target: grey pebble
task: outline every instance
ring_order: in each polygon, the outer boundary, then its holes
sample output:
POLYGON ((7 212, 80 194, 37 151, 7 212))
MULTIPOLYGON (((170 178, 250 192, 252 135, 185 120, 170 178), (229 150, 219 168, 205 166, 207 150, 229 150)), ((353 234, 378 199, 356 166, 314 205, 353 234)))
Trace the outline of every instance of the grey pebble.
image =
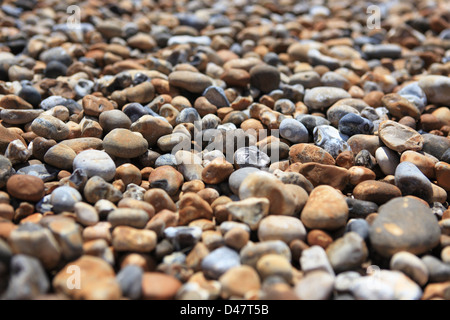
POLYGON ((395 171, 395 183, 398 188, 402 191, 402 196, 411 195, 416 196, 428 202, 431 202, 433 195, 433 191, 431 183, 427 177, 411 162, 405 161, 398 165, 395 171))
POLYGON ((144 272, 140 266, 130 264, 121 269, 118 273, 116 277, 117 282, 118 282, 124 296, 135 300, 140 298, 142 294, 142 277, 144 272))
POLYGON ((340 133, 337 129, 331 126, 322 125, 315 128, 313 132, 314 140, 315 145, 319 146, 329 153, 335 158, 341 153, 345 151, 351 150, 349 146, 346 141, 348 138, 340 133))
POLYGON ((284 119, 280 124, 279 128, 281 136, 286 139, 293 143, 307 143, 309 139, 309 133, 305 126, 300 122, 294 119, 284 119))
POLYGON ((225 246, 223 246, 212 251, 202 260, 201 265, 202 270, 205 275, 209 278, 214 279, 218 279, 222 275, 228 270, 234 267, 240 266, 241 264, 239 255, 236 251, 225 246))
POLYGON ((40 178, 41 179, 45 182, 51 181, 55 179, 57 176, 60 170, 56 168, 46 164, 35 164, 23 167, 18 170, 17 169, 17 174, 19 174, 32 175, 40 178))
POLYGON ((170 240, 174 248, 178 251, 186 249, 190 249, 201 239, 202 231, 199 227, 178 226, 176 227, 169 227, 164 230, 164 237, 170 240))
POLYGON ((82 197, 80 193, 74 188, 67 186, 62 186, 57 188, 52 192, 51 197, 51 202, 53 209, 54 213, 60 213, 64 211, 73 212, 75 204, 82 201, 82 197))

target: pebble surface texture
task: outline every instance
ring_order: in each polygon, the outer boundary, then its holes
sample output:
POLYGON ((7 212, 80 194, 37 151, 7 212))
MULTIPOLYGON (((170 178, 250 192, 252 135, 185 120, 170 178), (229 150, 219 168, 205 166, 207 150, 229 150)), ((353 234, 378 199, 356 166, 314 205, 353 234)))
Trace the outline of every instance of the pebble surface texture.
POLYGON ((369 26, 369 6, 375 4, 367 0, 315 1, 217 0, 138 1, 87 0, 19 0, 0 3, 0 300, 286 300, 450 300, 450 10, 447 0, 375 1, 382 14, 379 28, 369 26), (67 9, 74 4, 79 7, 79 22, 74 29, 67 9))

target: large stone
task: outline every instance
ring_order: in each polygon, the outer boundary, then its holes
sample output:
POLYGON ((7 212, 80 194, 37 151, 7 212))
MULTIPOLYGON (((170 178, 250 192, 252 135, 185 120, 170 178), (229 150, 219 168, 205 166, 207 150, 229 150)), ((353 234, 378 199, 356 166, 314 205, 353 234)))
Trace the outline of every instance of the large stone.
POLYGON ((380 124, 379 129, 379 134, 380 138, 387 147, 400 153, 407 150, 418 151, 422 150, 424 141, 422 136, 418 132, 407 126, 390 120, 386 120, 380 124))

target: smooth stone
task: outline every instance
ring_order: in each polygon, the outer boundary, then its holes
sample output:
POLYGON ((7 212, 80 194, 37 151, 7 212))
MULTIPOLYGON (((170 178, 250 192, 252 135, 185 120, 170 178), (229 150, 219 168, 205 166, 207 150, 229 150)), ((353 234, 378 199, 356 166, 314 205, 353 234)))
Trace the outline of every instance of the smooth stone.
POLYGON ((289 85, 295 85, 299 84, 301 85, 306 89, 310 89, 316 87, 318 87, 322 85, 320 75, 316 72, 312 70, 308 71, 306 71, 298 72, 289 77, 289 85))
POLYGON ((258 238, 260 241, 279 240, 283 241, 289 245, 294 239, 299 239, 303 241, 306 239, 306 230, 301 220, 295 217, 283 216, 267 216, 261 220, 258 229, 258 238))
POLYGON ((339 121, 338 127, 340 132, 345 135, 350 137, 357 134, 371 134, 374 127, 373 123, 369 120, 358 115, 353 113, 349 113, 342 117, 339 121))
POLYGON ((31 122, 40 115, 40 114, 45 111, 38 109, 27 110, 19 109, 3 109, 0 113, 0 117, 4 123, 19 125, 25 124, 31 122))
POLYGON ((172 133, 173 129, 172 125, 163 119, 158 118, 150 115, 144 115, 136 121, 131 124, 130 130, 141 133, 143 137, 147 140, 149 146, 152 147, 156 144, 159 138, 168 134, 172 133))
POLYGON ((16 174, 9 178, 6 184, 6 188, 8 192, 11 196, 21 200, 36 202, 42 199, 45 195, 45 191, 44 182, 38 177, 31 175, 16 174))
POLYGON ((178 226, 174 227, 167 227, 164 231, 164 235, 172 244, 177 251, 188 249, 192 249, 200 240, 202 236, 202 231, 200 227, 178 226))
POLYGON ((73 166, 73 162, 77 155, 71 148, 66 145, 62 144, 58 144, 48 149, 44 156, 44 161, 48 164, 53 166, 59 169, 68 170, 72 170, 73 166))
POLYGON ((311 271, 295 285, 294 290, 299 299, 304 300, 327 300, 331 297, 334 287, 335 277, 326 272, 322 271, 311 271))
POLYGON ((40 220, 40 224, 44 226, 50 230, 54 236, 58 243, 61 253, 62 258, 66 261, 71 261, 79 257, 83 254, 83 241, 80 227, 73 219, 66 217, 57 215, 55 216, 49 216, 44 217, 40 220))
POLYGON ((155 162, 155 168, 163 166, 170 166, 175 168, 177 165, 177 161, 175 155, 169 154, 165 154, 158 157, 155 162))
POLYGON ((326 252, 331 265, 336 273, 347 271, 359 268, 362 264, 368 257, 368 249, 363 238, 355 232, 348 232, 342 237, 338 239, 327 247, 326 252))
POLYGON ((39 117, 35 118, 31 124, 31 130, 37 135, 48 139, 52 139, 56 141, 60 141, 65 139, 70 135, 70 131, 67 125, 62 121, 52 116, 44 115, 40 115, 39 117))
POLYGON ((114 203, 119 201, 123 197, 122 192, 117 189, 111 184, 107 182, 99 176, 93 176, 87 181, 83 191, 85 199, 90 203, 93 204, 102 199, 108 200, 114 203))
POLYGON ((363 150, 365 150, 369 151, 372 156, 375 156, 375 153, 377 149, 381 146, 380 139, 378 136, 372 135, 354 135, 347 140, 347 142, 351 149, 354 154, 356 155, 363 150))
POLYGON ((1 300, 30 300, 47 293, 50 288, 50 282, 39 260, 30 256, 22 254, 17 254, 12 257, 10 266, 11 274, 9 280, 8 287, 1 300))
POLYGON ((260 259, 257 264, 256 269, 258 273, 263 280, 274 278, 279 278, 283 279, 288 283, 292 283, 293 273, 291 262, 286 259, 286 258, 279 255, 273 254, 267 254, 260 259))
POLYGON ((369 239, 369 228, 370 226, 366 219, 358 218, 360 219, 350 219, 347 224, 345 230, 346 233, 350 232, 354 232, 356 233, 362 238, 366 241, 369 239))
POLYGON ((405 151, 400 158, 400 162, 405 162, 405 161, 413 163, 423 174, 431 180, 431 179, 435 178, 435 168, 436 160, 432 157, 428 156, 424 154, 413 151, 405 151))
POLYGON ((398 188, 402 191, 403 196, 411 195, 416 196, 428 202, 431 202, 433 195, 433 191, 430 180, 411 162, 401 162, 397 167, 395 171, 395 183, 398 188))
POLYGON ((53 207, 53 212, 58 213, 65 212, 63 211, 73 212, 75 204, 82 201, 82 197, 80 193, 74 188, 67 186, 62 186, 55 189, 51 194, 51 203, 53 207))
POLYGON ((142 277, 142 300, 173 300, 175 297, 178 291, 182 286, 182 282, 175 277, 170 275, 159 272, 145 272, 142 277))
POLYGON ((206 277, 213 279, 218 279, 229 270, 235 267, 239 267, 241 265, 240 258, 239 254, 234 250, 227 247, 221 247, 214 250, 204 257, 201 263, 201 268, 206 277))
POLYGON ((339 100, 347 98, 351 98, 351 95, 344 90, 339 88, 329 87, 317 87, 306 91, 304 100, 305 105, 312 110, 316 110, 327 109, 339 100))
POLYGON ((244 265, 231 268, 221 275, 219 279, 218 279, 222 287, 221 294, 222 298, 227 299, 231 297, 235 297, 244 298, 247 292, 251 292, 259 290, 261 286, 261 281, 259 276, 255 269, 245 265, 244 265))
POLYGON ((450 191, 450 164, 443 162, 439 162, 435 164, 436 177, 438 185, 448 192, 450 191))
POLYGON ((8 239, 10 245, 13 252, 17 254, 25 254, 39 259, 45 269, 48 270, 55 268, 60 260, 61 254, 61 250, 55 238, 50 230, 34 223, 29 222, 19 224, 19 227, 11 232, 8 239))
POLYGON ((6 184, 8 180, 15 172, 9 159, 5 157, 2 155, 0 155, 0 188, 3 188, 6 184))
POLYGON ((232 192, 237 195, 239 194, 239 188, 242 183, 247 176, 252 173, 259 171, 259 169, 254 167, 245 167, 234 171, 229 177, 228 180, 229 185, 232 192))
POLYGON ((345 189, 349 182, 350 178, 349 170, 339 167, 332 165, 326 165, 318 163, 309 162, 298 166, 298 172, 303 175, 306 179, 310 181, 314 187, 322 185, 327 185, 342 191, 345 189))
POLYGON ((378 212, 378 206, 377 204, 373 202, 355 199, 347 197, 346 200, 349 210, 349 218, 357 218, 355 219, 361 218, 365 219, 369 214, 378 212))
POLYGON ((301 214, 301 220, 306 227, 312 229, 334 230, 339 228, 345 226, 348 218, 348 207, 344 196, 337 190, 330 186, 318 186, 312 191, 306 204, 301 214))
POLYGON ((128 116, 123 112, 119 110, 107 110, 102 112, 101 112, 99 116, 99 123, 102 128, 104 132, 109 132, 112 130, 116 128, 120 128, 129 129, 132 123, 128 116))
POLYGON ((142 292, 142 279, 144 272, 140 266, 134 265, 127 265, 118 272, 116 278, 117 282, 118 282, 122 292, 122 295, 131 299, 136 300, 141 298, 142 292))
POLYGON ((184 176, 174 168, 170 166, 163 166, 159 167, 152 171, 149 178, 150 186, 153 188, 159 188, 165 190, 168 194, 172 196, 178 191, 182 184, 184 180, 184 176))
POLYGON ((14 165, 26 162, 31 156, 32 154, 30 150, 20 141, 22 140, 16 139, 18 140, 14 140, 9 143, 5 152, 5 155, 11 162, 14 165))
POLYGON ((347 99, 342 99, 344 100, 340 100, 334 104, 327 110, 326 115, 327 119, 330 123, 333 126, 337 128, 339 127, 339 121, 345 116, 349 114, 354 114, 359 116, 360 112, 355 108, 351 106, 345 104, 341 104, 340 101, 349 100, 347 99))
POLYGON ((169 84, 172 86, 181 88, 193 93, 202 93, 205 89, 209 87, 213 84, 211 79, 207 76, 203 74, 197 72, 187 71, 174 71, 168 76, 169 84))
POLYGON ((218 184, 227 180, 230 175, 234 170, 233 164, 229 162, 222 158, 216 158, 207 164, 202 171, 202 180, 207 184, 218 184))
POLYGON ((418 82, 413 82, 405 86, 400 90, 397 93, 401 96, 405 98, 412 103, 418 108, 421 113, 424 111, 425 107, 428 103, 426 94, 425 93, 420 86, 418 82))
POLYGON ((363 167, 367 168, 371 170, 375 168, 376 164, 376 158, 367 150, 361 150, 354 158, 354 162, 355 166, 363 167))
POLYGON ((397 270, 402 272, 421 286, 424 286, 428 281, 429 276, 427 267, 421 259, 415 255, 409 252, 403 251, 404 252, 399 252, 393 255, 390 261, 390 270, 397 270))
POLYGON ((346 271, 337 275, 335 279, 335 290, 339 292, 350 292, 351 289, 356 279, 360 278, 361 276, 358 272, 354 271, 346 271))
POLYGON ((329 121, 323 117, 305 114, 300 114, 302 115, 298 115, 295 119, 300 122, 306 127, 310 134, 312 134, 315 127, 323 125, 330 125, 330 121, 329 121))
POLYGON ((260 223, 262 219, 268 215, 270 203, 268 199, 264 198, 249 198, 239 201, 235 201, 225 204, 225 210, 234 218, 245 223, 249 226, 251 230, 257 230, 260 223))
POLYGON ((72 62, 72 59, 68 53, 64 48, 60 47, 54 47, 52 48, 42 52, 39 57, 39 60, 43 61, 44 63, 48 64, 53 61, 57 61, 65 65, 65 66, 69 66, 72 62))
POLYGON ((250 72, 250 82, 251 86, 255 87, 263 93, 268 93, 274 90, 278 89, 280 82, 280 73, 277 68, 266 64, 258 64, 250 69, 249 74, 250 72))
POLYGON ((399 156, 398 153, 386 147, 381 147, 376 150, 375 155, 375 156, 377 163, 380 167, 380 168, 385 175, 394 175, 396 169, 400 162, 399 156))
POLYGON ((414 254, 422 254, 435 247, 439 242, 441 231, 437 220, 432 214, 430 208, 418 200, 406 197, 402 197, 388 202, 379 208, 378 214, 371 226, 370 231, 370 240, 373 247, 379 254, 385 257, 389 257, 398 252, 403 251, 407 251, 414 254))
POLYGON ((444 153, 450 148, 450 140, 447 138, 427 133, 422 135, 424 141, 422 151, 427 153, 433 156, 439 160, 443 157, 444 153))
POLYGON ((314 141, 315 145, 322 148, 335 158, 341 153, 345 151, 349 151, 351 150, 346 141, 349 138, 340 134, 340 132, 335 128, 331 126, 319 126, 314 129, 313 134, 314 141))
POLYGON ((372 202, 378 205, 381 205, 395 198, 402 196, 401 190, 394 185, 384 182, 372 180, 360 182, 354 189, 353 192, 355 199, 372 202))
POLYGON ((383 105, 388 109, 390 114, 398 119, 400 119, 405 116, 410 116, 418 121, 422 112, 415 105, 406 98, 397 93, 386 94, 382 99, 383 105))
POLYGON ((299 162, 304 164, 310 162, 322 164, 327 165, 334 165, 335 163, 333 156, 323 149, 317 146, 309 144, 303 143, 301 144, 296 144, 291 147, 289 153, 290 162, 293 163, 299 162))
POLYGON ((210 46, 211 42, 211 39, 207 36, 198 36, 180 35, 176 35, 178 36, 173 36, 168 39, 167 45, 170 46, 184 44, 189 44, 203 46, 210 46))
POLYGON ((120 252, 126 251, 142 253, 146 253, 150 252, 155 249, 157 242, 157 237, 156 233, 152 230, 143 230, 134 228, 130 226, 120 225, 121 226, 116 226, 112 232, 112 245, 115 251, 120 252))
POLYGON ((327 273, 333 276, 335 275, 334 271, 327 256, 326 251, 321 247, 317 245, 314 245, 302 251, 299 262, 300 262, 301 270, 306 274, 317 271, 322 271, 327 273))
POLYGON ((95 208, 89 204, 84 202, 77 202, 74 206, 74 211, 76 219, 77 222, 86 227, 87 226, 91 226, 97 224, 98 221, 99 223, 99 214, 95 208))
POLYGON ((75 101, 71 99, 67 99, 61 96, 53 95, 45 99, 40 102, 40 108, 46 110, 46 111, 51 109, 55 107, 56 106, 61 105, 67 107, 71 113, 78 113, 82 111, 82 106, 75 101))
POLYGON ((233 156, 234 162, 239 168, 250 167, 255 167, 261 169, 266 167, 270 164, 270 160, 269 156, 255 146, 248 147, 244 147, 237 149, 233 156))
POLYGON ((221 88, 216 86, 212 86, 207 88, 206 88, 204 92, 202 94, 207 100, 218 108, 228 107, 230 104, 227 97, 226 98, 225 91, 221 88))
POLYGON ((136 122, 137 121, 141 118, 147 115, 149 115, 149 110, 137 102, 132 102, 128 104, 127 104, 123 107, 122 111, 129 119, 132 123, 136 122))
POLYGON ((106 152, 97 150, 86 150, 79 153, 75 158, 73 162, 73 170, 81 169, 87 176, 89 178, 96 176, 100 177, 106 181, 110 181, 115 178, 116 170, 116 166, 114 162, 111 158, 106 152))
POLYGON ((52 284, 55 292, 66 295, 75 300, 119 300, 122 296, 121 289, 115 277, 115 273, 111 265, 102 259, 97 257, 87 255, 83 255, 79 259, 70 262, 57 273, 53 279, 52 284), (73 278, 74 272, 74 268, 78 267, 80 277, 79 281, 81 288, 76 290, 72 289, 72 285, 77 285, 73 278), (71 286, 66 285, 70 282, 71 286))
POLYGON ((277 178, 285 184, 291 184, 299 186, 305 190, 309 195, 314 188, 313 184, 301 174, 296 172, 284 172, 278 169, 276 169, 273 173, 277 178))
POLYGON ((421 258, 422 261, 425 265, 428 271, 429 277, 429 281, 432 282, 445 282, 450 280, 450 265, 446 263, 443 262, 437 258, 431 255, 426 255, 421 258))
POLYGON ((420 79, 418 83, 421 89, 425 92, 428 102, 433 104, 442 105, 448 105, 448 101, 450 100, 450 80, 447 76, 433 75, 429 75, 420 79))
POLYGON ((387 58, 396 59, 400 58, 402 54, 402 47, 396 44, 367 44, 363 46, 363 52, 367 55, 369 59, 378 59, 387 58))
POLYGON ((32 86, 27 85, 22 87, 18 94, 19 97, 23 99, 29 103, 34 107, 32 108, 37 108, 41 102, 42 101, 42 97, 40 93, 37 89, 32 86))
POLYGON ((239 198, 242 200, 254 197, 260 197, 267 198, 270 203, 269 214, 278 214, 291 216, 295 214, 296 205, 294 196, 286 191, 285 186, 282 182, 277 179, 274 175, 262 171, 249 174, 242 182, 239 188, 239 198))
POLYGON ((400 153, 407 150, 418 151, 422 150, 424 143, 424 138, 416 131, 406 126, 390 120, 386 120, 380 124, 379 129, 379 134, 380 138, 387 147, 391 149, 400 153))
POLYGON ((103 146, 106 152, 111 155, 118 157, 125 158, 135 158, 143 154, 147 151, 148 147, 148 142, 143 138, 141 134, 136 134, 131 131, 126 129, 118 128, 119 129, 114 129, 105 136, 103 140, 103 146))
POLYGON ((280 255, 284 257, 289 261, 291 261, 291 252, 287 244, 280 240, 269 240, 264 242, 254 243, 250 243, 240 250, 240 262, 245 265, 248 265, 255 268, 259 259, 265 255, 270 254, 276 254, 280 255))
POLYGON ((93 137, 86 137, 84 138, 77 138, 61 141, 60 144, 63 144, 68 146, 71 148, 78 154, 83 151, 90 149, 97 150, 99 150, 103 148, 101 139, 93 137))
POLYGON ((198 112, 195 108, 185 108, 180 111, 176 118, 176 124, 188 123, 192 123, 194 124, 201 121, 201 118, 198 112))
POLYGON ((292 119, 284 119, 280 124, 279 131, 280 129, 280 135, 284 138, 288 140, 293 143, 304 143, 308 142, 309 138, 309 133, 305 126, 300 122, 296 120, 292 119))
POLYGON ((141 209, 127 208, 117 208, 109 213, 107 219, 109 223, 110 223, 112 227, 121 226, 126 226, 141 229, 145 227, 150 218, 148 214, 145 210, 141 209))

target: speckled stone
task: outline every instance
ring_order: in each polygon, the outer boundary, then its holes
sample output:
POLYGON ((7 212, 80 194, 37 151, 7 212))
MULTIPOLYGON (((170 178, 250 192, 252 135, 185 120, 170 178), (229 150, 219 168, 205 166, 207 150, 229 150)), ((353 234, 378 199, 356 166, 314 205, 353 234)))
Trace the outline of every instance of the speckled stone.
POLYGON ((97 176, 102 178, 106 181, 111 181, 114 177, 116 173, 116 166, 114 162, 109 155, 105 152, 97 150, 86 150, 79 153, 75 158, 73 162, 73 170, 79 169, 83 170, 89 178, 92 177, 97 176))
POLYGON ((103 147, 107 153, 113 156, 125 158, 135 158, 143 154, 147 151, 148 147, 148 142, 143 138, 141 134, 136 134, 129 130, 125 129, 117 128, 119 129, 114 129, 104 137, 103 142, 103 147))
POLYGON ((45 115, 41 115, 34 119, 31 125, 31 128, 33 132, 40 136, 48 139, 52 139, 56 141, 60 141, 65 139, 69 136, 70 132, 68 126, 62 121, 52 116, 45 115))

